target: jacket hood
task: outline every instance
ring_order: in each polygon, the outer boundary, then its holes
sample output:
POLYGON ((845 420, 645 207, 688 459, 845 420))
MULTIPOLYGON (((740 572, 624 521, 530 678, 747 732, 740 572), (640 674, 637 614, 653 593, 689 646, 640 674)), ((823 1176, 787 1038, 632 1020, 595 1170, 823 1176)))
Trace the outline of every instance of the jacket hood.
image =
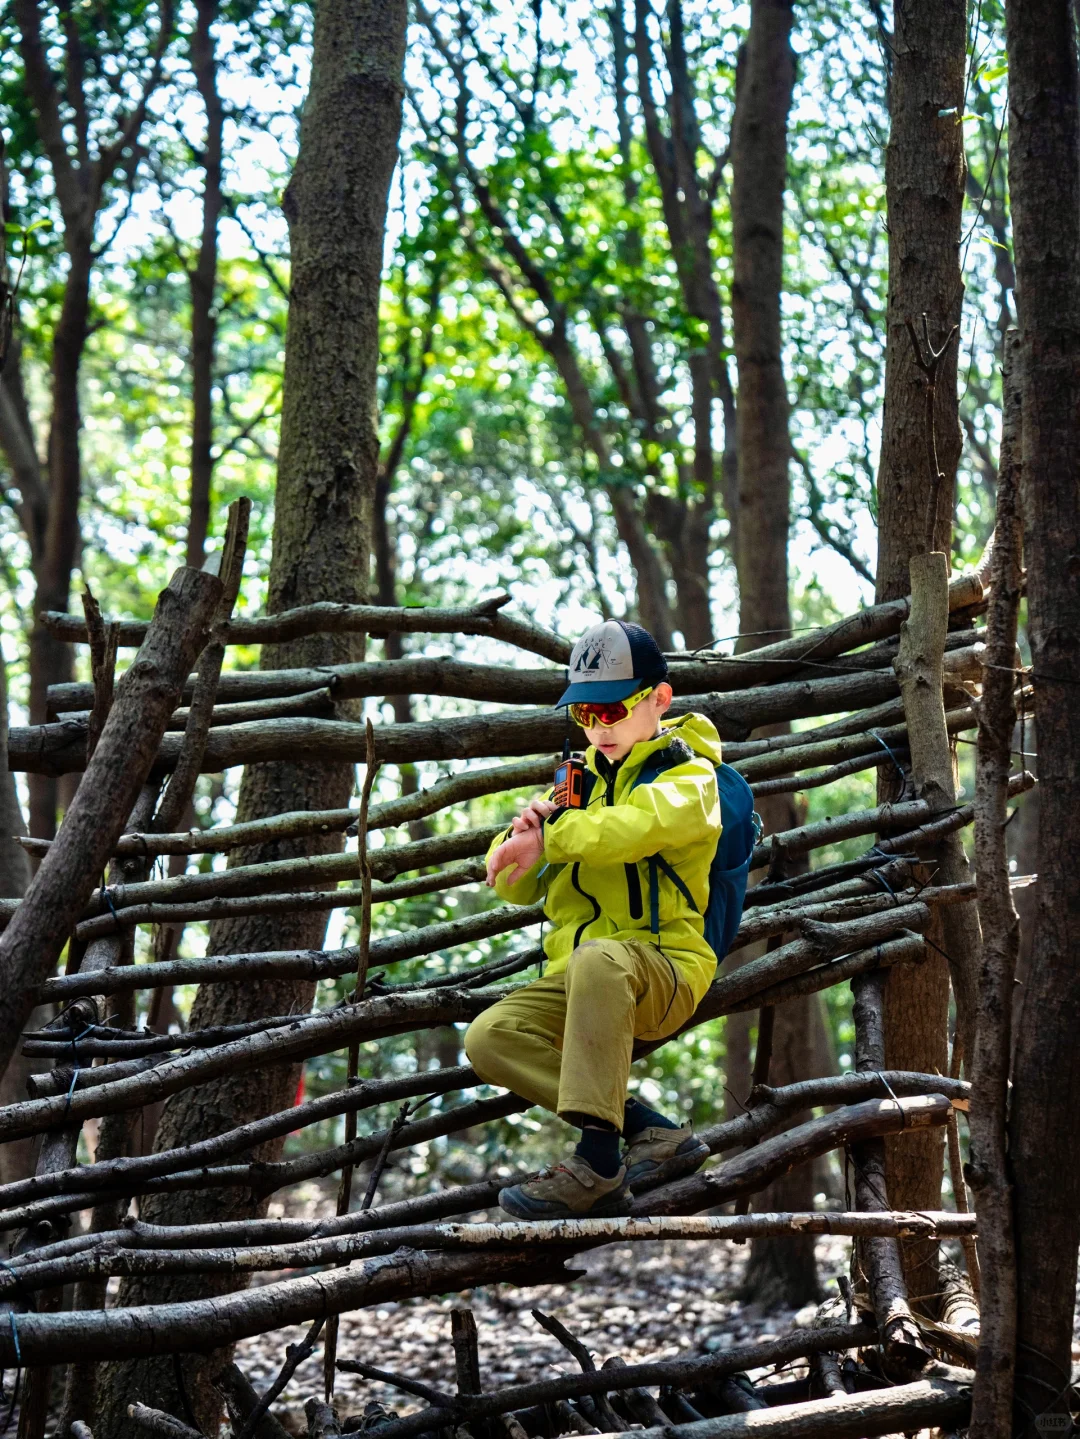
POLYGON ((720 764, 722 757, 722 746, 719 734, 714 724, 703 714, 696 712, 690 712, 684 715, 660 721, 665 736, 676 736, 681 739, 697 754, 707 758, 715 764, 720 764))

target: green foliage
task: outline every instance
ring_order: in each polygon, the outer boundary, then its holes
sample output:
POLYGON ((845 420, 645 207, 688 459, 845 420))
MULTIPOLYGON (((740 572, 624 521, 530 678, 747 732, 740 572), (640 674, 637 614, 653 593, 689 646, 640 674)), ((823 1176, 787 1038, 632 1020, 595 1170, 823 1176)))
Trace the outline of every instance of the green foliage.
MULTIPOLYGON (((691 366, 709 341, 701 316, 685 299, 686 247, 674 242, 644 128, 631 10, 444 0, 410 32, 406 116, 382 299, 381 425, 400 602, 463 602, 504 587, 537 619, 573 635, 596 613, 631 614, 635 579, 611 509, 620 485, 632 491, 655 539, 666 503, 707 507, 713 627, 721 638, 736 628, 722 481, 707 495, 694 466, 691 366), (610 460, 605 470, 587 441, 549 341, 560 315, 610 460)), ((835 619, 868 597, 875 550, 876 471, 883 386, 888 241, 883 186, 888 55, 872 0, 812 1, 796 8, 797 85, 790 126, 783 317, 793 441, 793 624, 802 629, 835 619)), ((90 335, 82 359, 82 570, 109 613, 143 615, 184 552, 188 519, 191 411, 191 272, 200 239, 205 119, 189 58, 195 11, 182 3, 138 149, 118 167, 97 220, 90 335)), ((242 610, 260 609, 268 569, 289 283, 287 235, 279 198, 293 161, 310 48, 311 11, 274 0, 224 0, 214 32, 226 124, 225 200, 215 296, 213 532, 230 500, 243 492, 255 502, 242 610)), ((960 562, 978 556, 993 519, 1002 337, 1012 318, 1002 3, 986 0, 972 13, 969 82, 961 114, 970 171, 962 257, 966 284, 960 363, 964 436, 954 543, 960 562)), ((13 4, 0 2, 0 126, 4 130, 8 266, 21 266, 16 355, 42 460, 47 443, 51 354, 67 269, 62 215, 22 71, 13 4)), ((732 266, 727 154, 746 5, 686 0, 682 10, 689 99, 700 133, 690 177, 712 204, 708 251, 729 336, 732 266)), ((42 4, 49 66, 62 82, 65 24, 82 46, 90 140, 103 141, 145 69, 159 10, 147 0, 110 0, 69 10, 42 4)), ((724 1026, 718 1021, 659 1051, 634 1071, 646 1099, 706 1122, 724 1109, 724 1026)), ((563 1127, 533 1112, 411 1157, 403 1186, 549 1157, 566 1140, 563 1127)), ((35 585, 11 459, 0 453, 0 618, 16 714, 25 705, 27 629, 35 585)), ((486 909, 494 897, 477 886, 378 908, 377 937, 486 909)), ((513 935, 393 967, 388 983, 430 977, 511 953, 532 939, 513 935)), ((661 130, 676 51, 675 5, 649 10, 647 45, 661 130)), ((360 1070, 370 1077, 435 1062, 436 1049, 403 1036, 364 1047, 360 1070)), ((808 820, 874 804, 874 773, 805 793, 808 820)), ((238 776, 204 777, 196 804, 200 824, 231 818, 238 776)), ((482 800, 431 821, 433 831, 504 819, 523 795, 482 800)), ((827 1014, 842 1064, 852 1041, 847 993, 829 991, 827 1014)), ((340 1055, 307 1066, 312 1094, 342 1083, 340 1055)), ((468 702, 416 698, 419 719, 472 711, 468 702)), ((726 436, 715 396, 711 436, 717 477, 726 436)), ((865 851, 861 838, 816 854, 821 864, 865 851)), ((452 653, 453 637, 415 638, 405 648, 452 653)), ((331 935, 355 939, 357 915, 332 920, 331 935)), ((506 659, 494 646, 468 640, 469 657, 506 659)), ((322 985, 317 1004, 338 1004, 348 985, 322 985)), ((205 948, 206 927, 188 927, 185 953, 205 948)), ((382 775, 379 795, 396 794, 401 774, 382 775)), ((254 651, 230 651, 229 664, 253 667, 254 651)), ((666 549, 674 594, 681 555, 666 549)), ((424 785, 453 767, 422 765, 424 785)), ((320 1143, 341 1127, 291 1140, 320 1143)), ((397 1106, 368 1118, 388 1124, 397 1106)))

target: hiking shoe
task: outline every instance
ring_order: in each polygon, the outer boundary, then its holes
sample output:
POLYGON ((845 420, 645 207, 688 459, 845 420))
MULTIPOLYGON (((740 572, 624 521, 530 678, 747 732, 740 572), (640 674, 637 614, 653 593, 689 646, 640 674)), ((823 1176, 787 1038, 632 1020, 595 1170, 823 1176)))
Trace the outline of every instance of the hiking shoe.
POLYGON ((626 1165, 611 1179, 598 1175, 586 1161, 576 1154, 572 1154, 556 1166, 543 1172, 533 1180, 502 1189, 499 1194, 499 1203, 502 1209, 514 1217, 525 1220, 586 1217, 613 1217, 629 1215, 633 1198, 626 1185, 626 1165))
POLYGON ((647 1180, 651 1184, 661 1182, 670 1177, 680 1177, 695 1172, 709 1156, 709 1146, 694 1134, 691 1122, 677 1128, 649 1126, 628 1138, 623 1158, 626 1165, 626 1183, 632 1187, 647 1180))

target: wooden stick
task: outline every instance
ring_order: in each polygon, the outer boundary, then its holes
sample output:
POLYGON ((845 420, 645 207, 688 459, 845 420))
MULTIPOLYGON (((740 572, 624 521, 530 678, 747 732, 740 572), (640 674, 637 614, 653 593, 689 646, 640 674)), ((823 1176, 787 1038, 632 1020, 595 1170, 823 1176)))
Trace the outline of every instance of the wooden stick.
POLYGON ((87 760, 92 757, 112 705, 115 687, 115 671, 119 632, 115 624, 105 626, 98 603, 87 582, 84 586, 82 601, 90 647, 93 695, 92 709, 87 717, 87 760))
MULTIPOLYGON (((208 874, 187 874, 141 884, 109 885, 107 894, 98 888, 92 891, 84 909, 94 916, 138 904, 185 902, 227 895, 250 896, 297 885, 356 879, 357 855, 340 853, 237 866, 208 874)), ((370 866, 374 878, 385 881, 403 873, 484 854, 491 842, 506 826, 492 826, 442 835, 402 845, 386 846, 371 855, 370 866)))
MULTIPOLYGON (((907 719, 915 790, 918 797, 927 801, 934 815, 956 809, 956 786, 953 755, 944 716, 943 679, 943 653, 948 621, 948 557, 937 551, 912 556, 909 565, 912 588, 912 612, 903 627, 896 668, 900 681, 907 719)), ((957 1008, 957 1030, 964 1053, 973 1053, 976 994, 976 969, 980 947, 977 912, 969 907, 953 916, 956 922, 941 943, 946 952, 957 1008)), ((968 882, 972 876, 960 840, 954 831, 934 845, 922 844, 919 855, 934 866, 943 883, 968 882)))
MULTIPOLYGON (((142 903, 125 907, 80 923, 76 928, 76 939, 86 941, 141 925, 198 922, 268 913, 316 912, 344 908, 360 908, 362 891, 359 886, 340 886, 331 890, 272 893, 248 897, 230 896, 170 904, 142 903)), ((374 887, 371 903, 380 904, 416 896, 432 894, 484 880, 486 869, 481 862, 451 864, 439 872, 374 887)))
MULTIPOLYGON (((231 1363, 213 1376, 213 1384, 225 1398, 235 1435, 239 1435, 262 1400, 247 1378, 235 1363, 231 1363)), ((253 1432, 253 1439, 290 1439, 289 1433, 273 1415, 268 1411, 256 1416, 253 1432)))
MULTIPOLYGON (((908 1303, 902 1259, 898 1239, 889 1237, 868 1239, 859 1251, 864 1258, 869 1294, 886 1352, 898 1361, 921 1369, 930 1356, 908 1303)), ((860 1072, 876 1072, 884 1068, 884 998, 885 972, 870 972, 852 980, 856 1037, 856 1069, 860 1072)), ((851 1152, 856 1174, 856 1199, 860 1209, 873 1213, 889 1210, 885 1176, 885 1146, 883 1137, 876 1136, 852 1145, 851 1152)))
MULTIPOLYGON (((877 943, 904 929, 922 930, 929 924, 930 908, 920 903, 914 903, 859 917, 843 924, 829 925, 805 919, 798 924, 802 937, 743 965, 715 980, 702 1003, 710 1005, 710 1013, 729 1013, 734 1005, 750 998, 757 1002, 761 990, 836 955, 848 953, 877 943)), ((690 1022, 699 1022, 696 1011, 690 1022)))
MULTIPOLYGON (((505 704, 554 705, 566 684, 563 669, 478 664, 449 657, 410 656, 400 659, 296 670, 235 672, 223 677, 220 693, 227 702, 216 706, 211 723, 221 725, 289 715, 326 713, 330 699, 353 699, 398 692, 414 692, 505 704)), ((891 666, 897 642, 893 639, 847 658, 795 667, 788 661, 758 661, 755 650, 756 678, 742 659, 681 659, 669 672, 675 694, 736 691, 754 684, 779 682, 786 677, 816 679, 891 666)), ((85 720, 91 699, 85 685, 76 683, 53 686, 49 691, 49 717, 69 721, 85 720)), ((950 632, 947 643, 950 651, 966 649, 979 642, 981 631, 969 629, 950 632)), ((187 711, 180 707, 170 719, 168 729, 183 728, 187 711)), ((969 661, 959 657, 956 664, 965 666, 969 661)))
MULTIPOLYGON (((819 1343, 830 1341, 841 1350, 866 1341, 874 1331, 858 1325, 836 1325, 820 1331, 804 1330, 732 1349, 721 1355, 653 1361, 597 1370, 594 1365, 578 1374, 507 1387, 475 1398, 452 1396, 452 1403, 444 1408, 437 1407, 394 1421, 386 1427, 389 1439, 425 1432, 423 1426, 454 1424, 497 1415, 562 1399, 601 1395, 607 1390, 620 1393, 646 1385, 710 1386, 733 1374, 753 1368, 780 1365, 818 1351, 819 1343), (799 1335, 809 1343, 805 1353, 795 1353, 799 1335)), ((341 1367, 374 1377, 373 1367, 352 1360, 341 1367)))
POLYGON ((114 1189, 178 1171, 206 1166, 252 1149, 268 1141, 343 1114, 355 1113, 402 1098, 448 1093, 476 1085, 477 1077, 469 1065, 449 1069, 409 1074, 385 1080, 362 1082, 185 1146, 141 1156, 126 1157, 67 1168, 0 1186, 0 1205, 11 1206, 62 1193, 94 1189, 114 1189))
POLYGON ((684 1424, 672 1424, 635 1431, 643 1439, 867 1439, 872 1436, 932 1428, 951 1429, 962 1425, 970 1411, 970 1389, 965 1385, 932 1378, 869 1393, 836 1394, 822 1400, 771 1407, 684 1424))
MULTIPOLYGON (((509 595, 500 595, 466 608, 406 608, 321 602, 263 616, 233 620, 226 629, 226 644, 273 644, 321 633, 450 633, 488 635, 562 663, 568 662, 571 645, 532 622, 499 613, 510 600, 509 595)), ((84 643, 87 639, 86 623, 76 616, 47 611, 40 619, 57 639, 84 643)), ((146 621, 124 621, 120 622, 120 645, 135 648, 143 643, 147 628, 146 621)))
MULTIPOLYGON (((563 714, 499 713, 387 726, 381 747, 383 763, 560 753, 566 740, 582 748, 582 734, 563 714)), ((769 685, 732 694, 714 693, 682 696, 673 703, 671 714, 700 712, 712 720, 724 740, 740 740, 759 726, 878 705, 900 692, 895 674, 886 670, 861 672, 834 678, 769 685)), ((216 773, 236 765, 278 760, 319 763, 361 762, 364 754, 364 728, 356 723, 310 718, 281 718, 211 729, 203 762, 203 772, 216 773)), ((85 766, 85 727, 68 722, 28 727, 12 726, 9 738, 10 769, 55 774, 76 772, 85 766)), ((178 760, 181 736, 167 733, 159 744, 156 765, 170 771, 178 760)))
MULTIPOLYGON (((946 1129, 949 1170, 957 1212, 970 1213, 969 1194, 964 1172, 957 1115, 955 1111, 950 1115, 946 1129)), ((981 1276, 976 1243, 973 1235, 961 1241, 972 1293, 977 1304, 981 1289, 981 1276)), ((954 1036, 949 1068, 951 1077, 959 1077, 962 1061, 962 1050, 954 1036)))
MULTIPOLYGON (((371 793, 378 770, 373 724, 369 717, 366 722, 365 776, 362 790, 358 829, 358 863, 361 891, 361 918, 355 983, 351 1001, 355 1003, 364 998, 370 955, 372 908, 372 874, 368 848, 368 823, 371 793)), ((338 1315, 331 1315, 327 1321, 323 1358, 325 1400, 329 1402, 334 1392, 338 1331, 338 1315)), ((342 1166, 335 1213, 339 1216, 347 1214, 351 1206, 354 1165, 349 1161, 342 1166)), ((356 1083, 359 1061, 359 1044, 354 1040, 348 1048, 347 1085, 356 1083)), ((356 1111, 350 1111, 345 1118, 345 1146, 351 1146, 356 1139, 356 1111)), ((396 1130, 391 1129, 387 1134, 375 1167, 376 1175, 385 1163, 396 1130)), ((406 1102, 400 1110, 398 1131, 409 1111, 406 1102)), ((370 1207, 370 1197, 363 1207, 370 1207)))
POLYGON ((127 1415, 138 1427, 168 1439, 204 1439, 203 1435, 197 1430, 168 1414, 139 1402, 128 1404, 127 1415))
MULTIPOLYGON (((124 966, 104 972, 92 986, 80 974, 53 977, 39 987, 40 1002, 66 1002, 81 994, 95 992, 107 994, 176 984, 243 981, 253 976, 322 979, 338 977, 356 970, 357 947, 326 951, 282 951, 124 966)), ((516 907, 509 904, 472 916, 372 941, 370 962, 379 967, 426 955, 537 924, 543 919, 542 905, 516 907)))
MULTIPOLYGON (((572 646, 530 623, 498 613, 511 599, 504 594, 464 609, 406 608, 317 604, 254 619, 235 620, 230 628, 230 643, 269 643, 306 634, 348 630, 377 634, 386 632, 492 634, 565 665, 572 646)), ((732 656, 721 662, 746 677, 749 685, 769 678, 769 666, 785 660, 794 668, 811 660, 825 660, 898 632, 910 604, 906 598, 869 607, 819 630, 758 649, 750 656, 732 656)), ((950 585, 950 608, 964 610, 982 599, 982 585, 974 572, 955 576, 950 585)), ((86 642, 86 626, 77 616, 46 612, 41 619, 56 637, 71 642, 86 642)), ((121 645, 140 644, 146 622, 121 621, 121 645)), ((371 693, 402 692, 383 687, 371 693)))
POLYGON ((188 809, 200 773, 225 652, 225 635, 239 592, 247 543, 251 506, 250 498, 242 497, 229 506, 225 540, 221 556, 212 556, 204 568, 212 569, 215 560, 222 590, 212 625, 210 639, 200 659, 198 675, 175 769, 170 776, 154 817, 152 828, 164 832, 172 829, 188 809))
MULTIPOLYGON (((226 852, 274 838, 288 838, 347 830, 358 824, 359 811, 350 809, 290 812, 263 819, 209 829, 167 834, 124 834, 116 844, 116 855, 196 854, 226 852)), ((477 797, 551 782, 551 761, 547 759, 529 760, 448 776, 423 791, 369 806, 368 830, 376 830, 400 826, 477 797)), ((45 852, 51 841, 38 841, 38 852, 45 852)))
POLYGON ((287 1346, 285 1359, 274 1382, 259 1400, 235 1439, 251 1439, 256 1433, 264 1415, 268 1415, 271 1404, 281 1395, 295 1371, 313 1352, 324 1323, 324 1318, 317 1318, 300 1344, 287 1346))
POLYGON ((1007 1131, 1013 991, 1019 944, 1019 922, 1009 886, 1009 868, 1004 833, 1013 730, 1016 716, 1012 673, 1022 581, 1022 523, 1020 510, 1021 414, 1020 338, 1014 329, 1006 336, 1003 421, 985 677, 979 715, 975 810, 976 869, 983 942, 978 981, 973 1079, 979 1106, 969 1119, 970 1151, 969 1177, 983 1234, 978 1250, 989 1281, 981 1298, 981 1327, 970 1433, 973 1439, 992 1439, 1012 1424, 1017 1322, 1017 1264, 1007 1131))
POLYGON ((55 844, 39 868, 20 907, 0 939, 0 985, 8 1001, 0 1008, 0 1073, 7 1066, 34 1003, 34 992, 50 973, 109 856, 147 776, 182 681, 202 647, 222 588, 218 578, 181 568, 161 595, 145 645, 118 685, 114 702, 85 778, 68 809, 55 844))
MULTIPOLYGON (((69 1169, 48 1180, 20 1181, 4 1188, 0 1198, 7 1205, 24 1204, 23 1210, 8 1209, 0 1215, 0 1225, 7 1228, 89 1205, 102 1189, 117 1194, 135 1193, 146 1179, 203 1167, 249 1149, 256 1144, 346 1111, 354 1102, 359 1109, 420 1093, 437 1094, 467 1088, 476 1080, 473 1071, 466 1066, 364 1084, 354 1092, 332 1094, 203 1141, 155 1155, 128 1158, 69 1169), (48 1196, 68 1195, 64 1205, 48 1206, 48 1196)), ((701 1133, 713 1154, 758 1141, 786 1123, 791 1113, 820 1106, 863 1102, 892 1093, 904 1097, 936 1091, 946 1093, 953 1105, 966 1103, 968 1085, 941 1077, 902 1072, 850 1074, 803 1082, 777 1089, 762 1086, 749 1112, 701 1133)), ((140 1243, 192 1244, 272 1242, 344 1233, 487 1208, 496 1200, 499 1181, 380 1207, 366 1216, 359 1212, 320 1222, 266 1220, 235 1225, 216 1224, 175 1227, 135 1226, 140 1243)), ((47 1247, 48 1254, 68 1253, 73 1240, 47 1247)), ((104 1237, 125 1242, 127 1230, 104 1237)))

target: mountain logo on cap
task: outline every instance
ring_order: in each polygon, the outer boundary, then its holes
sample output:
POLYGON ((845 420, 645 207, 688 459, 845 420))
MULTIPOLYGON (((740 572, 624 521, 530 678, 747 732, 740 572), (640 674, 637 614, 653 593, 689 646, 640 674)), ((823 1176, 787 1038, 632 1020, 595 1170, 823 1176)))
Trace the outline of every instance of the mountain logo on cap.
POLYGON ((574 673, 598 672, 615 666, 618 662, 612 638, 601 633, 589 636, 574 661, 574 673))

